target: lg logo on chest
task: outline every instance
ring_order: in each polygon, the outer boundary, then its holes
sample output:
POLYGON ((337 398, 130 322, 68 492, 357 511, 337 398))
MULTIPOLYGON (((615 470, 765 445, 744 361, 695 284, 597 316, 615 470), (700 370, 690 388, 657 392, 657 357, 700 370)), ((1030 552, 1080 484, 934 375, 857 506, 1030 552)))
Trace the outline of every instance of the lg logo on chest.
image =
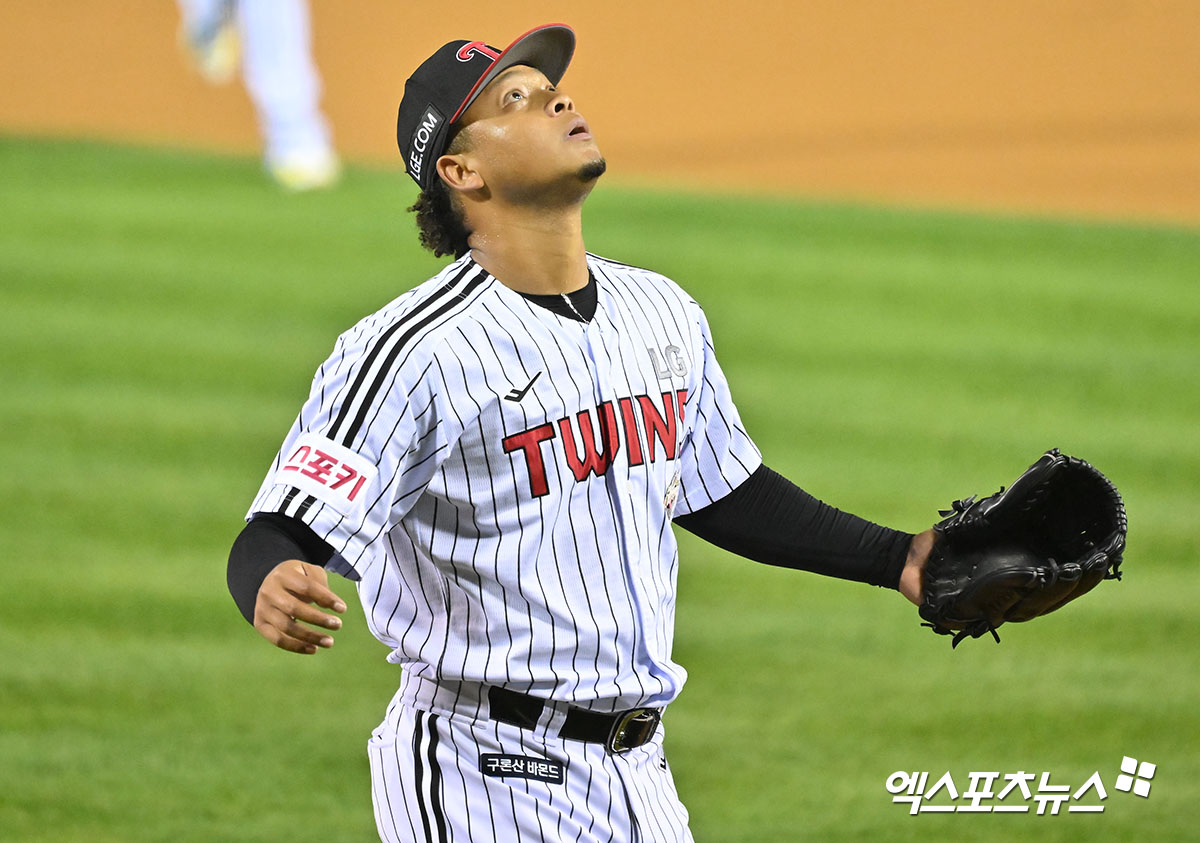
POLYGON ((661 349, 657 349, 653 347, 646 347, 656 375, 659 380, 668 380, 673 377, 686 377, 689 370, 687 361, 681 349, 673 344, 669 344, 661 349))

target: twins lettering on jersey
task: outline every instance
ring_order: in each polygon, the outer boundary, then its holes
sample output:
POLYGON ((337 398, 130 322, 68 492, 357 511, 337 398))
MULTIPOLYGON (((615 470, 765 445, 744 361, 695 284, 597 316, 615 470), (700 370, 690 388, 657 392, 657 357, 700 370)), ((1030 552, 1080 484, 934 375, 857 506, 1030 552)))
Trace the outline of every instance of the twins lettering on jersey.
POLYGON ((523 455, 531 494, 535 498, 549 494, 549 483, 543 451, 546 442, 562 453, 576 481, 582 482, 592 475, 603 476, 612 464, 623 443, 627 450, 630 467, 656 461, 661 444, 663 458, 670 460, 677 458, 678 431, 682 428, 687 389, 662 392, 660 400, 644 394, 603 402, 593 410, 586 409, 551 422, 544 423, 504 438, 501 442, 506 453, 523 455), (644 446, 638 423, 639 417, 645 434, 644 446))

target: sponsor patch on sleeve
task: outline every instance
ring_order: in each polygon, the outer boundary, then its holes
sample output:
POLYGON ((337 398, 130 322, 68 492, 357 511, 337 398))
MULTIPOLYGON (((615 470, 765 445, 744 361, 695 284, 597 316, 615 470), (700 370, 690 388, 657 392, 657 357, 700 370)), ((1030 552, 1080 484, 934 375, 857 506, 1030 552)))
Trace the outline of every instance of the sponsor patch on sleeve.
POLYGON ((379 469, 376 465, 353 451, 318 434, 310 432, 302 435, 286 457, 285 461, 276 472, 275 481, 282 485, 291 485, 328 505, 344 516, 362 509, 375 486, 379 469))

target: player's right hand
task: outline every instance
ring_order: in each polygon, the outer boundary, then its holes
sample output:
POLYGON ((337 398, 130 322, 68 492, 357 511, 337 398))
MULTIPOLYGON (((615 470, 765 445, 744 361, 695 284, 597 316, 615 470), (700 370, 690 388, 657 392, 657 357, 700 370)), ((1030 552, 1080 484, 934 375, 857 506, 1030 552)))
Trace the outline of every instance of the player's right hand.
POLYGON ((340 630, 342 623, 340 618, 321 611, 317 606, 324 607, 340 614, 346 610, 346 605, 328 586, 327 574, 324 568, 297 560, 289 560, 279 564, 267 575, 258 591, 254 615, 254 627, 263 637, 281 649, 304 654, 315 654, 319 648, 333 647, 334 639, 322 629, 340 630), (306 624, 312 624, 322 628, 317 630, 306 624))

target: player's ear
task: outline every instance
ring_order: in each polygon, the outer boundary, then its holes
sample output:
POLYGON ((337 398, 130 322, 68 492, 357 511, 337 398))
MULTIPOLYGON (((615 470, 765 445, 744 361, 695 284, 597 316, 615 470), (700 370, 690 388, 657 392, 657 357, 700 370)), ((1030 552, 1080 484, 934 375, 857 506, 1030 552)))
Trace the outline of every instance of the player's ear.
POLYGON ((449 189, 459 191, 468 191, 477 190, 484 187, 485 183, 480 173, 474 168, 466 155, 462 154, 444 155, 437 159, 435 166, 438 174, 449 189))

